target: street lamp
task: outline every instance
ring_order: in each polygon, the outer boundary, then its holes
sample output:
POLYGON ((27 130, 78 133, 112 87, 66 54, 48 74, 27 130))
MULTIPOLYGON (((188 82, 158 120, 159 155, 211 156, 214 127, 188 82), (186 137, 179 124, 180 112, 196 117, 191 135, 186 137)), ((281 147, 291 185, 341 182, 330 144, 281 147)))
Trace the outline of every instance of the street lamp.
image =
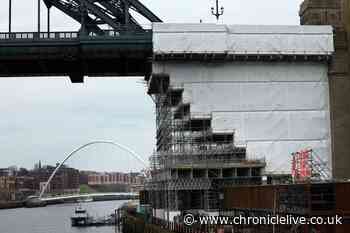
POLYGON ((224 7, 221 6, 220 10, 219 7, 219 3, 218 1, 220 0, 216 0, 216 8, 212 7, 211 10, 212 16, 213 14, 216 18, 218 22, 220 17, 221 16, 224 14, 224 7))

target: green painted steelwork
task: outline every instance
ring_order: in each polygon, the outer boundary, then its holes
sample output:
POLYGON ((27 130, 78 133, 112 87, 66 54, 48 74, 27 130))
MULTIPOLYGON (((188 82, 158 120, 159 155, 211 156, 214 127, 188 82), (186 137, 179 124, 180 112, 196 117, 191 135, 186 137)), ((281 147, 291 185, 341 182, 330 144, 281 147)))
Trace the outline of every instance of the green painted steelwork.
POLYGON ((52 32, 48 33, 44 32, 39 33, 35 32, 0 33, 0 77, 37 76, 70 76, 73 82, 82 82, 84 76, 149 76, 151 72, 151 64, 148 59, 153 55, 152 30, 129 30, 119 31, 109 30, 100 35, 92 33, 87 35, 83 35, 78 32, 52 32), (20 65, 21 69, 17 69, 20 65))

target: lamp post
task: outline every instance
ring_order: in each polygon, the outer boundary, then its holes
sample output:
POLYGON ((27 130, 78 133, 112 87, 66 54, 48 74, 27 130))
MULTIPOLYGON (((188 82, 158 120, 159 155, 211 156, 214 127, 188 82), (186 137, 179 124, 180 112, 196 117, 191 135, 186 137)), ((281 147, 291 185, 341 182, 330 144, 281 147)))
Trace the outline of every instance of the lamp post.
POLYGON ((218 22, 221 15, 222 16, 224 13, 224 7, 221 6, 220 10, 219 7, 219 0, 216 0, 216 5, 215 9, 213 6, 211 9, 212 16, 213 14, 216 18, 218 22))

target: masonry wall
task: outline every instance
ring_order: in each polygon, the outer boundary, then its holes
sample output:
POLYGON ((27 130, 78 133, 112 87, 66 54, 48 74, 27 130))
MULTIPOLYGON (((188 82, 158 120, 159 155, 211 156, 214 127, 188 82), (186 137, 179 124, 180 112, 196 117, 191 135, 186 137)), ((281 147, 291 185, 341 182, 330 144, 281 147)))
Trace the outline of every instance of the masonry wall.
POLYGON ((290 153, 311 147, 325 161, 331 163, 330 157, 331 151, 329 102, 328 68, 326 63, 299 62, 230 62, 226 63, 204 62, 154 62, 153 73, 166 73, 170 75, 170 86, 184 88, 183 102, 190 104, 191 117, 199 117, 205 115, 211 116, 211 122, 214 132, 235 131, 235 143, 247 145, 248 159, 255 159, 266 157, 267 161, 267 171, 282 172, 290 172, 290 153))
POLYGON ((305 0, 301 7, 300 15, 302 24, 311 25, 333 25, 335 30, 335 46, 336 52, 334 56, 332 64, 330 66, 329 78, 331 119, 332 136, 333 176, 340 179, 350 179, 350 145, 349 141, 350 135, 350 79, 349 74, 350 62, 349 58, 350 48, 348 45, 350 29, 350 13, 349 1, 343 0, 305 0))

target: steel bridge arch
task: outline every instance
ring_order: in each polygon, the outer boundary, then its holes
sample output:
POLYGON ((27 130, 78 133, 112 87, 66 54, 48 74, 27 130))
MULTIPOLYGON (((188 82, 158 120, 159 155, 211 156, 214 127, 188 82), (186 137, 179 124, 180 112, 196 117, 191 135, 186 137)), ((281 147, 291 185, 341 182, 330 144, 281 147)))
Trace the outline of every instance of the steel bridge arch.
POLYGON ((41 192, 40 191, 39 199, 42 199, 42 197, 46 191, 47 188, 50 183, 59 169, 64 165, 66 161, 70 159, 70 158, 81 150, 87 147, 98 144, 107 144, 115 146, 129 153, 130 154, 145 166, 146 169, 148 167, 146 162, 135 152, 126 146, 114 141, 93 141, 88 143, 87 143, 77 148, 67 155, 63 161, 57 166, 45 184, 41 192))

